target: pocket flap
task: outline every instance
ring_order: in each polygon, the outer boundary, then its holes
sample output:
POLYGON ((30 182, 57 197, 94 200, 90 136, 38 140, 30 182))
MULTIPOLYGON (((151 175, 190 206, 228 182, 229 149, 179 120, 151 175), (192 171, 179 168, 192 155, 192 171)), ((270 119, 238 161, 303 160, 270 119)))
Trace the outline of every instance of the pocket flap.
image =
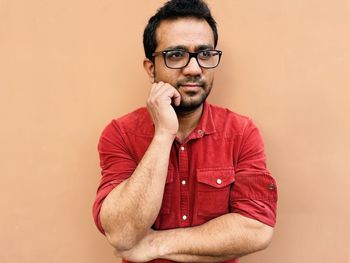
POLYGON ((277 202, 277 188, 275 179, 268 173, 262 172, 258 173, 258 172, 255 173, 241 172, 237 174, 237 178, 234 189, 233 194, 233 200, 248 200, 246 199, 255 200, 268 201, 277 202))
POLYGON ((222 188, 227 186, 235 181, 235 175, 234 168, 232 167, 228 167, 226 168, 213 168, 197 169, 197 180, 198 182, 206 184, 216 188, 222 188))

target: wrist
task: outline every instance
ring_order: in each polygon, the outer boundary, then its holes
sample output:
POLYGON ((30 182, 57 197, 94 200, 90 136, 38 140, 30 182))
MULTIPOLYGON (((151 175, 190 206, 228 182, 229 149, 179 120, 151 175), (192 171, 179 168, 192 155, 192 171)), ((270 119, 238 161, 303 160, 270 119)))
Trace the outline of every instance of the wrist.
POLYGON ((161 143, 168 143, 172 144, 176 136, 176 134, 173 134, 165 132, 160 131, 156 131, 154 135, 153 140, 154 140, 161 143))
POLYGON ((169 240, 167 236, 167 232, 170 230, 165 230, 161 231, 157 231, 153 232, 152 240, 152 244, 155 248, 159 259, 160 258, 166 259, 168 255, 172 254, 173 252, 171 244, 169 244, 169 240))

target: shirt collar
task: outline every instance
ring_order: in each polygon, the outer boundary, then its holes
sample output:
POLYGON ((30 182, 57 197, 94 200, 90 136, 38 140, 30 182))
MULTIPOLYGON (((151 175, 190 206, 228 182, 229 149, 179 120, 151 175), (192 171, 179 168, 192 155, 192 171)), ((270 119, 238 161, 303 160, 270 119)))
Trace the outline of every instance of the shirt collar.
MULTIPOLYGON (((216 132, 215 125, 213 120, 212 111, 212 105, 205 101, 203 104, 203 111, 199 122, 195 130, 193 131, 198 135, 194 137, 202 137, 202 136, 211 134, 216 132)), ((142 110, 144 114, 140 114, 142 115, 138 117, 138 128, 133 131, 135 134, 146 137, 153 137, 154 133, 154 125, 151 117, 146 108, 143 108, 139 110, 142 110)))
POLYGON ((203 105, 203 110, 200 121, 199 122, 196 129, 198 133, 198 131, 202 131, 204 136, 205 133, 206 134, 211 134, 216 132, 215 125, 213 119, 212 113, 212 109, 211 105, 207 102, 205 101, 203 105))

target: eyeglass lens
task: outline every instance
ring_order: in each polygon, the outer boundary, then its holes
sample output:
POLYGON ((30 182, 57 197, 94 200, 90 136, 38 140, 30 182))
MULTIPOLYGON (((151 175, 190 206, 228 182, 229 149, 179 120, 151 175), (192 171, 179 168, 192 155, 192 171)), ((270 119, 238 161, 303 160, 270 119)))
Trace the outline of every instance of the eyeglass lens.
MULTIPOLYGON (((171 68, 181 68, 185 67, 188 63, 190 59, 190 55, 188 52, 179 50, 173 50, 171 51, 167 51, 165 54, 165 61, 167 66, 171 68)), ((201 67, 208 68, 212 68, 217 66, 219 62, 220 56, 219 57, 219 52, 215 50, 203 50, 205 51, 198 52, 196 57, 198 62, 201 67)))

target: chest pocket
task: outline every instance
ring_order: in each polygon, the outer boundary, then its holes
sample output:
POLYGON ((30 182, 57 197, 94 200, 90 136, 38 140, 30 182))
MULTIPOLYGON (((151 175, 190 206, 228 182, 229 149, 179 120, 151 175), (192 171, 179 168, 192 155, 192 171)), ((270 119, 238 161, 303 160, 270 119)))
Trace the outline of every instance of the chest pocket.
POLYGON ((235 180, 235 175, 233 167, 228 167, 222 168, 212 168, 198 169, 196 174, 197 184, 197 215, 208 218, 213 218, 225 214, 229 212, 229 202, 230 190, 235 180))

